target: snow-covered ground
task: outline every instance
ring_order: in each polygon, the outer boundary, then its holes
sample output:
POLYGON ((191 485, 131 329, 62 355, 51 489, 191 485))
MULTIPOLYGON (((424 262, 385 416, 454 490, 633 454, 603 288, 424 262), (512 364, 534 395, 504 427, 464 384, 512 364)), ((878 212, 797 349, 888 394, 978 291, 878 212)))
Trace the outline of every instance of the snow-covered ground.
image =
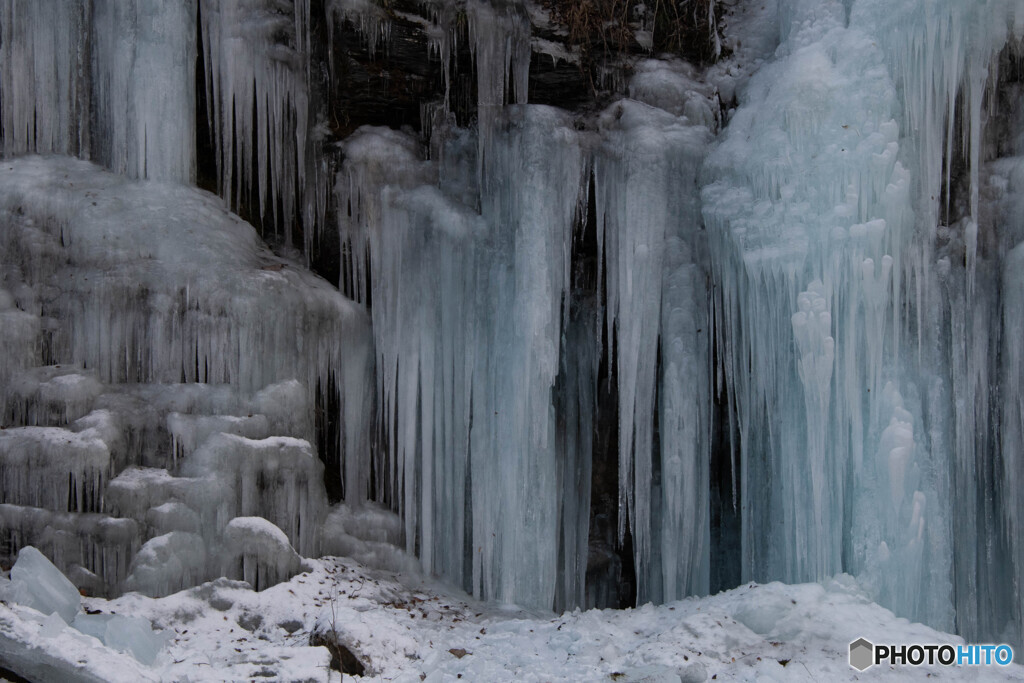
POLYGON ((0 661, 16 646, 39 667, 49 667, 61 680, 204 681, 242 680, 333 681, 352 679, 331 669, 329 649, 311 646, 319 634, 336 637, 364 667, 364 678, 380 681, 626 681, 660 683, 695 681, 820 681, 922 678, 1024 680, 1020 665, 981 667, 873 667, 860 674, 848 665, 848 643, 862 636, 876 643, 962 643, 961 639, 903 619, 867 599, 850 576, 841 575, 823 584, 750 584, 709 597, 622 610, 589 610, 558 615, 478 602, 461 592, 419 577, 371 570, 346 558, 305 559, 305 572, 259 593, 244 583, 221 579, 156 600, 132 592, 114 600, 83 598, 82 608, 90 613, 112 613, 148 619, 167 641, 150 668, 68 627, 60 627, 36 609, 12 604, 0 604, 0 661))

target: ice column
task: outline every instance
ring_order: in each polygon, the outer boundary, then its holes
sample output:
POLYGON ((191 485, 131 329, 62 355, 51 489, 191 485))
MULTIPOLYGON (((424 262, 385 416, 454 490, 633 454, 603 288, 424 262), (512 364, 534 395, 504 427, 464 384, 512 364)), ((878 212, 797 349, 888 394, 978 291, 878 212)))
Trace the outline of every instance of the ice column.
POLYGON ((594 157, 598 229, 607 271, 607 336, 611 341, 619 393, 619 536, 624 537, 627 523, 632 534, 640 601, 670 599, 707 591, 709 539, 707 505, 709 446, 707 352, 707 337, 703 335, 706 301, 702 278, 695 264, 703 244, 698 240, 699 218, 695 179, 710 134, 705 127, 628 99, 612 106, 599 119, 602 142, 594 157), (655 464, 655 409, 660 410, 660 463, 655 464))
POLYGON ((90 105, 87 70, 81 59, 84 47, 88 5, 72 0, 44 0, 28 3, 17 0, 5 0, 0 8, 0 122, 3 133, 4 156, 34 152, 89 155, 90 145, 88 124, 90 105))
MULTIPOLYGON (((839 3, 795 2, 786 4, 784 38, 775 61, 755 74, 721 144, 708 158, 703 196, 716 281, 720 283, 715 299, 720 361, 734 399, 740 440, 738 485, 741 502, 742 577, 746 580, 812 581, 842 570, 858 573, 880 553, 878 493, 889 472, 864 455, 882 449, 887 459, 893 448, 878 446, 891 414, 880 402, 885 378, 900 379, 900 306, 905 254, 912 230, 911 178, 899 160, 898 97, 883 53, 874 37, 845 25, 845 10, 839 3)), ((905 598, 883 597, 901 608, 913 604, 915 616, 944 626, 948 617, 948 565, 941 560, 950 540, 939 501, 948 493, 927 446, 898 450, 896 472, 917 468, 927 474, 895 509, 888 503, 889 526, 914 523, 927 530, 915 538, 931 552, 935 601, 918 610, 920 592, 905 598)), ((914 574, 920 563, 902 551, 911 541, 892 531, 885 542, 902 546, 893 567, 903 587, 916 586, 914 574)), ((920 403, 908 403, 907 412, 920 409, 920 403)))
POLYGON ((87 3, 47 0, 38 3, 6 2, 0 9, 0 29, 3 33, 0 51, 0 84, 5 155, 53 152, 93 158, 115 171, 134 177, 191 182, 195 176, 194 85, 196 0, 171 3, 103 0, 87 3))
POLYGON ((93 132, 93 157, 113 171, 133 177, 193 182, 195 177, 195 116, 196 0, 168 3, 128 2, 120 0, 94 0, 92 7, 91 75, 97 128, 93 132))
POLYGON ((474 56, 477 75, 478 101, 478 166, 481 185, 487 179, 494 137, 498 131, 503 105, 512 102, 524 105, 528 99, 529 66, 531 54, 530 41, 530 23, 523 5, 519 0, 498 0, 491 2, 468 0, 466 10, 469 20, 470 45, 474 56))
POLYGON ((378 465, 388 483, 383 494, 405 517, 407 549, 417 552, 426 570, 441 572, 485 597, 543 607, 553 605, 557 572, 559 495, 554 400, 573 223, 577 210, 583 165, 579 142, 565 115, 550 108, 513 108, 493 142, 490 166, 502 181, 483 194, 481 215, 458 199, 475 200, 469 177, 457 171, 473 164, 472 142, 455 133, 445 154, 450 172, 436 186, 436 166, 420 161, 413 142, 391 131, 363 129, 346 143, 346 161, 337 187, 344 240, 353 253, 352 285, 361 300, 371 300, 386 451, 378 465), (370 288, 364 289, 366 268, 362 255, 369 259, 370 288))

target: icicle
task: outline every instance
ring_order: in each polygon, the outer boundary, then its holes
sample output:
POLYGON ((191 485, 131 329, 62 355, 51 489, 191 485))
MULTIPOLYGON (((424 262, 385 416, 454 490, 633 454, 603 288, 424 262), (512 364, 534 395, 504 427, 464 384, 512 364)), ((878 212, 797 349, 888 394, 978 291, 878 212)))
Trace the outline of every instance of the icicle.
POLYGON ((493 144, 501 119, 501 110, 506 103, 525 104, 528 100, 529 65, 531 56, 530 39, 530 25, 525 9, 519 0, 498 0, 492 3, 479 0, 468 0, 466 10, 469 20, 469 38, 477 73, 478 107, 478 183, 483 187, 489 175, 493 144))
POLYGON ((703 189, 704 215, 710 231, 712 264, 720 284, 715 305, 724 343, 726 377, 735 400, 740 440, 742 579, 802 581, 828 576, 841 569, 846 498, 857 490, 846 472, 849 459, 858 467, 874 426, 861 412, 866 405, 874 416, 881 374, 894 358, 896 331, 887 323, 899 285, 894 281, 906 236, 909 198, 904 171, 897 160, 896 94, 880 51, 866 35, 842 27, 846 17, 834 7, 799 1, 788 6, 784 28, 793 25, 776 61, 753 76, 745 105, 735 113, 722 144, 709 158, 705 168, 711 182, 703 189), (856 350, 867 349, 867 363, 856 350))
POLYGON ((45 0, 27 3, 16 0, 5 0, 0 9, 0 121, 5 155, 37 153, 79 154, 88 159, 90 149, 89 130, 90 102, 87 84, 87 66, 80 61, 84 50, 87 5, 73 0, 45 0))
MULTIPOLYGON (((507 131, 494 138, 491 166, 503 177, 528 174, 525 184, 503 185, 484 195, 482 217, 455 198, 471 195, 457 170, 436 185, 436 166, 419 160, 414 142, 390 130, 362 129, 345 144, 346 162, 337 184, 338 204, 352 209, 341 213, 343 239, 352 245, 355 290, 365 301, 365 270, 357 255, 368 254, 381 409, 389 447, 380 466, 395 473, 383 497, 404 515, 407 550, 417 549, 425 570, 442 573, 484 596, 549 608, 553 604, 558 552, 558 518, 553 389, 558 371, 563 297, 568 285, 569 244, 582 176, 582 153, 565 116, 547 107, 511 110, 507 131), (472 576, 464 574, 469 552, 472 576)), ((471 142, 458 136, 451 138, 441 163, 456 170, 470 165, 458 159, 472 159, 471 142)))
POLYGON ((696 243, 696 198, 685 191, 693 185, 709 131, 666 113, 628 100, 615 104, 600 117, 603 145, 595 156, 595 197, 607 275, 608 339, 613 339, 619 396, 619 541, 630 526, 637 566, 639 600, 661 599, 661 575, 666 574, 665 592, 674 597, 707 589, 703 573, 707 570, 706 505, 708 451, 697 435, 705 434, 706 405, 686 399, 682 384, 689 364, 705 368, 707 347, 697 343, 695 328, 687 330, 683 317, 695 322, 701 320, 703 296, 685 267, 691 264, 696 243), (663 410, 662 461, 669 468, 660 487, 669 507, 660 511, 666 528, 652 529, 658 503, 654 496, 654 420, 658 375, 659 335, 663 321, 669 327, 662 341, 664 399, 674 410, 663 410), (662 536, 656 555, 664 558, 664 566, 652 567, 653 543, 662 536), (663 287, 674 296, 663 303, 663 287), (676 258, 671 264, 664 260, 668 252, 676 258), (684 470, 692 475, 684 481, 684 470))
MULTIPOLYGON (((309 16, 309 0, 293 0, 282 14, 271 0, 200 0, 207 89, 210 98, 221 193, 233 208, 246 199, 257 201, 261 217, 269 213, 272 223, 278 221, 285 226, 284 241, 291 243, 291 227, 296 216, 311 213, 325 177, 320 177, 315 158, 309 156, 309 101, 306 60, 309 56, 299 51, 306 45, 309 16), (308 160, 315 174, 308 178, 308 160)), ((307 226, 307 240, 316 233, 316 226, 307 226)))
POLYGON ((92 135, 92 157, 112 170, 132 177, 168 180, 189 183, 195 180, 195 120, 196 0, 153 5, 145 2, 114 0, 93 0, 91 20, 91 68, 92 104, 96 111, 96 127, 92 135))
POLYGON ((154 6, 134 1, 97 0, 90 4, 50 1, 38 3, 5 3, 0 19, 4 34, 0 51, 0 90, 4 93, 0 127, 4 133, 4 150, 7 155, 31 152, 54 152, 94 158, 113 170, 134 177, 193 182, 195 175, 194 85, 195 43, 195 0, 154 6))

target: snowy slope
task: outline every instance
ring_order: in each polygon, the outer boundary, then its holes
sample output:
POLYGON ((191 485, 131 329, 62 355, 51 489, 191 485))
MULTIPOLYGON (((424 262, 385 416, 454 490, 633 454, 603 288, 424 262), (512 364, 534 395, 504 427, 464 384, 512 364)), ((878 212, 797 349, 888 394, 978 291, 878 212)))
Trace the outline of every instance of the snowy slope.
POLYGON ((330 656, 326 648, 309 646, 312 632, 333 631, 364 667, 367 679, 399 681, 640 681, 668 683, 678 681, 767 681, 910 680, 939 676, 946 680, 1024 680, 1021 666, 983 668, 905 667, 895 670, 872 668, 860 675, 847 664, 847 645, 857 638, 896 643, 961 643, 960 639, 902 619, 868 600, 852 579, 844 574, 821 584, 750 584, 713 596, 623 610, 576 611, 559 616, 478 602, 458 591, 414 576, 374 571, 345 558, 306 560, 306 572, 257 594, 245 584, 222 579, 157 600, 131 593, 115 600, 85 599, 82 606, 91 611, 143 617, 174 636, 149 669, 70 629, 46 631, 43 615, 27 607, 0 607, 0 654, 13 643, 30 649, 37 661, 48 663, 65 680, 110 680, 215 681, 232 680, 337 681, 339 674, 329 669, 330 656))

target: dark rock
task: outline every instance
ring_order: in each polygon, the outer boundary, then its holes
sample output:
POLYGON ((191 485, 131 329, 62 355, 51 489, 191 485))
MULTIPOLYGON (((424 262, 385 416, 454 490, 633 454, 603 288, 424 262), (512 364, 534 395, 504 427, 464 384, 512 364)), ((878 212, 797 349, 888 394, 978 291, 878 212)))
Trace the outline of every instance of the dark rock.
POLYGON ((354 676, 363 676, 366 670, 364 665, 348 645, 344 643, 341 635, 335 630, 319 630, 313 632, 310 637, 310 645, 316 647, 326 647, 331 654, 330 669, 354 676))

